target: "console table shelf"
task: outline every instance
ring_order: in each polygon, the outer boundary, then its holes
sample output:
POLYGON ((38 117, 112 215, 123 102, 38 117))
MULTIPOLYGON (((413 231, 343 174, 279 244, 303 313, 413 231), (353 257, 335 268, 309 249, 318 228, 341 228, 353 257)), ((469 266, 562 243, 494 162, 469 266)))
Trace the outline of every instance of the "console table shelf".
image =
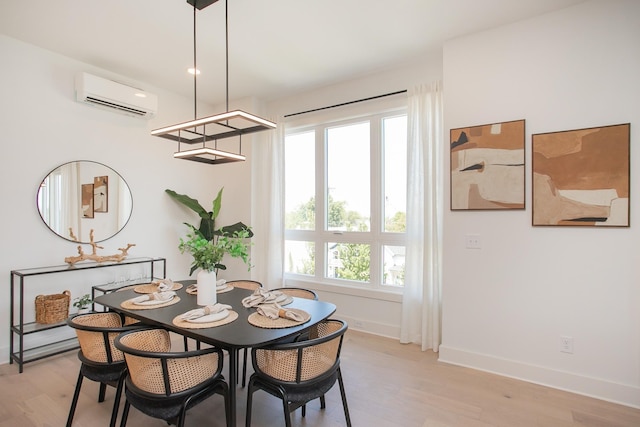
MULTIPOLYGON (((24 300, 26 281, 28 277, 44 275, 92 271, 92 269, 107 268, 140 264, 145 264, 149 265, 151 280, 166 277, 166 258, 159 258, 142 257, 127 259, 120 262, 96 263, 80 263, 73 265, 64 265, 13 270, 10 274, 10 292, 11 296, 10 319, 10 363, 16 362, 19 367, 19 372, 23 373, 23 364, 79 348, 77 338, 62 339, 48 344, 25 348, 24 336, 67 326, 65 321, 49 324, 41 324, 31 321, 25 321, 24 300), (162 271, 157 271, 159 266, 162 271)), ((92 298, 96 290, 104 292, 118 289, 113 285, 98 285, 92 287, 92 298)), ((120 286, 126 286, 134 284, 130 282, 120 286)))

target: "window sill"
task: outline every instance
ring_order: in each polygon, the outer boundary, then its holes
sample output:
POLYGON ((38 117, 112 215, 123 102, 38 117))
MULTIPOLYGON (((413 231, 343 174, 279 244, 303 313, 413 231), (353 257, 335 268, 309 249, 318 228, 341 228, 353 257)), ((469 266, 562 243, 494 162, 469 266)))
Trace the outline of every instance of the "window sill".
POLYGON ((395 290, 367 289, 353 286, 343 285, 339 285, 328 283, 321 283, 311 278, 308 280, 298 278, 284 277, 285 286, 292 287, 308 288, 316 291, 339 294, 371 299, 400 303, 402 302, 402 289, 395 290))

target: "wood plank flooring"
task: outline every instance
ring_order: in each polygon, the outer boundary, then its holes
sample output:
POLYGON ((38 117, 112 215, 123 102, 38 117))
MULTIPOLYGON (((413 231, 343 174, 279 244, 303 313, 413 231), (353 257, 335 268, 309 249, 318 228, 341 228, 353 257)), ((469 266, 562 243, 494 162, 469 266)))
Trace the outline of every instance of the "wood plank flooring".
MULTIPOLYGON (((437 354, 422 351, 416 345, 402 345, 394 340, 348 330, 343 347, 342 368, 353 427, 490 427, 555 427, 580 426, 603 427, 640 427, 640 410, 470 369, 437 362, 437 354)), ((64 427, 80 364, 74 351, 65 354, 27 364, 23 373, 18 375, 17 365, 0 365, 0 427, 64 427)), ((85 379, 73 426, 78 427, 102 427, 108 425, 113 399, 113 388, 108 388, 106 402, 97 403, 98 385, 85 379)), ((346 425, 337 384, 327 395, 327 408, 321 411, 317 401, 308 404, 306 417, 302 418, 299 410, 293 414, 293 426, 333 427, 346 425)), ((269 427, 284 425, 281 402, 261 391, 254 394, 253 427, 269 427)), ((224 425, 222 398, 215 396, 189 411, 186 426, 224 425)), ((164 421, 150 418, 132 408, 127 426, 144 427, 161 427, 167 425, 164 421)), ((244 425, 246 390, 238 389, 238 425, 244 425)), ((176 337, 174 344, 179 349, 183 341, 176 337)))

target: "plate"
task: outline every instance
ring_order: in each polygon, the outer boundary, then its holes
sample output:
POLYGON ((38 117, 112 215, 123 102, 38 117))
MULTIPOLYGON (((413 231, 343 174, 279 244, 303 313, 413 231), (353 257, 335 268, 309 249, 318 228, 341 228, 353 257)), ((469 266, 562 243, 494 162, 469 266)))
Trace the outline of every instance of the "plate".
POLYGON ((218 321, 228 317, 229 313, 230 312, 226 309, 223 310, 219 312, 207 315, 194 319, 186 319, 184 320, 190 323, 208 323, 218 321))
POLYGON ((227 289, 228 285, 225 284, 221 286, 217 286, 216 289, 218 291, 227 289))
POLYGON ((174 297, 173 296, 169 299, 165 300, 150 300, 139 302, 133 302, 134 305, 157 305, 166 303, 172 301, 174 297))

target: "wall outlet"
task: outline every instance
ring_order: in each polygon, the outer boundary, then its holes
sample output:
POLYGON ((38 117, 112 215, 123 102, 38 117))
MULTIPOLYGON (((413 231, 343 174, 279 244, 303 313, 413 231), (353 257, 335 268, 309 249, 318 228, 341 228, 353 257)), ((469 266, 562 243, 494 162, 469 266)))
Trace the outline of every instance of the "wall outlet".
POLYGON ((561 336, 560 339, 560 351, 566 353, 573 354, 574 350, 574 344, 573 337, 565 336, 561 336))
POLYGON ((471 249, 480 249, 481 247, 481 240, 480 235, 475 234, 471 235, 471 234, 465 236, 465 240, 466 248, 471 249))

